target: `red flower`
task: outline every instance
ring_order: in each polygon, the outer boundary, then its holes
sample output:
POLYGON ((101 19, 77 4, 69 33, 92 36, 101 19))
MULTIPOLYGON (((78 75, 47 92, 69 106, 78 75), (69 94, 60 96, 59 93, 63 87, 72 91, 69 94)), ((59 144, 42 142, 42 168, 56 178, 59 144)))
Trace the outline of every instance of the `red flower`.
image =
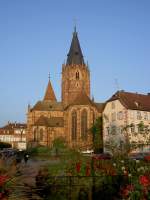
POLYGON ((134 186, 131 184, 130 184, 122 188, 121 189, 121 195, 124 197, 128 197, 130 191, 131 193, 134 189, 134 186))
POLYGON ((2 198, 3 194, 3 193, 0 192, 0 200, 2 198))
POLYGON ((8 179, 8 176, 1 175, 0 178, 0 186, 4 186, 2 185, 5 184, 8 179))
POLYGON ((90 166, 88 164, 86 167, 86 176, 90 176, 90 166))
POLYGON ((76 164, 76 169, 77 173, 79 173, 81 168, 81 163, 79 162, 77 163, 76 164))
POLYGON ((141 175, 139 178, 139 183, 145 187, 149 186, 150 185, 150 181, 149 177, 145 175, 141 175))

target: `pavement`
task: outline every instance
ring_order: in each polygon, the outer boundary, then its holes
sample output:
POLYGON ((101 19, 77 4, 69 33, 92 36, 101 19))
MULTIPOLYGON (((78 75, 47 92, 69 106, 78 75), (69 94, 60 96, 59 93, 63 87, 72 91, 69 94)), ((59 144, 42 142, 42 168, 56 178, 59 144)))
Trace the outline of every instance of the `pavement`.
POLYGON ((29 159, 27 163, 21 162, 16 168, 14 179, 12 179, 12 183, 11 190, 12 190, 9 200, 30 200, 41 200, 41 199, 37 194, 36 196, 35 187, 35 177, 40 169, 46 165, 48 164, 52 164, 58 162, 58 160, 41 160, 37 159, 33 158, 35 159, 29 159))

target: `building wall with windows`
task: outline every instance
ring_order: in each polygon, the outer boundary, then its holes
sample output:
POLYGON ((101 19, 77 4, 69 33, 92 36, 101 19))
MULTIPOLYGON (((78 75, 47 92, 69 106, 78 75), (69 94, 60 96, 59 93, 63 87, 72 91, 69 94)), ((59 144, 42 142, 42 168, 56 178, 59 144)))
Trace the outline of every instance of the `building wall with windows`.
MULTIPOLYGON (((130 143, 135 144, 133 143, 140 145, 142 150, 150 146, 150 111, 142 110, 143 109, 140 110, 146 101, 142 104, 142 100, 139 105, 137 97, 136 98, 137 100, 134 99, 130 100, 130 94, 125 100, 131 104, 129 105, 125 104, 125 102, 119 95, 118 99, 113 99, 108 101, 105 106, 103 113, 103 128, 104 144, 107 144, 107 141, 116 143, 119 147, 124 143, 127 141, 130 143), (136 105, 137 109, 131 109, 127 107, 132 107, 136 105)), ((149 101, 149 97, 147 95, 147 102, 149 101)), ((138 94, 136 94, 132 96, 136 96, 138 94)))
POLYGON ((19 149, 21 145, 22 146, 24 147, 22 148, 26 148, 26 143, 27 143, 26 139, 27 135, 26 132, 27 134, 27 126, 26 124, 16 123, 12 123, 8 122, 8 124, 3 127, 0 128, 0 141, 3 142, 11 144, 13 148, 15 148, 19 149))

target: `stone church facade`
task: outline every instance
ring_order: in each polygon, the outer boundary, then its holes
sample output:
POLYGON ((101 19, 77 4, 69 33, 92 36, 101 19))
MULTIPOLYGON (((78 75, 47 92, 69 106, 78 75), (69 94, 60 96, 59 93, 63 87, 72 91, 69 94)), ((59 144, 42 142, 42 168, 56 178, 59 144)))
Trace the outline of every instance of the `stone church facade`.
POLYGON ((92 148, 92 136, 90 130, 96 118, 102 114, 103 104, 94 102, 91 98, 90 89, 90 72, 87 64, 85 64, 84 59, 78 38, 78 35, 75 28, 73 35, 71 44, 66 63, 62 65, 62 72, 61 95, 61 102, 57 101, 50 79, 49 79, 45 94, 45 95, 42 101, 39 101, 32 107, 29 106, 28 110, 27 119, 28 146, 38 146, 36 145, 52 146, 53 142, 56 138, 62 137, 70 147, 75 148, 83 149, 87 149, 92 148))

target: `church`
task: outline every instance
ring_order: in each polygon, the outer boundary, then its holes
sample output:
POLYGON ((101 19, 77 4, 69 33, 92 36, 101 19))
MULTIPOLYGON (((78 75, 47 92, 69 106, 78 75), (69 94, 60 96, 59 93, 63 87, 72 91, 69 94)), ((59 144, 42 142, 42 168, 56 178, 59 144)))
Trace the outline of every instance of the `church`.
POLYGON ((38 101, 33 107, 29 106, 28 108, 27 119, 28 147, 34 147, 40 145, 51 147, 53 145, 53 141, 58 138, 63 138, 69 147, 83 150, 87 149, 92 148, 92 135, 90 129, 94 123, 95 119, 101 116, 104 103, 97 103, 91 98, 90 83, 90 71, 88 66, 89 65, 85 63, 80 44, 78 37, 78 34, 75 26, 69 52, 67 55, 66 63, 62 65, 61 90, 61 100, 62 101, 58 102, 49 77, 48 83, 43 100, 38 101))

